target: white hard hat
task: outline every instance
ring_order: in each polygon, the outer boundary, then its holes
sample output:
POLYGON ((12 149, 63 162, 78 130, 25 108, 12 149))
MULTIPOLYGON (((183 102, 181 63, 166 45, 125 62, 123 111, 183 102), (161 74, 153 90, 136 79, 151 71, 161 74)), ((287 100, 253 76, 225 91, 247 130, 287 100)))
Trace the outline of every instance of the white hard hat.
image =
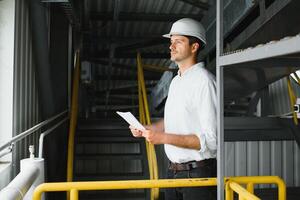
POLYGON ((205 30, 201 23, 193 19, 189 18, 183 18, 173 23, 172 27, 171 28, 170 33, 163 35, 163 37, 171 38, 171 35, 179 35, 192 36, 197 38, 201 40, 204 44, 205 46, 206 42, 205 30))

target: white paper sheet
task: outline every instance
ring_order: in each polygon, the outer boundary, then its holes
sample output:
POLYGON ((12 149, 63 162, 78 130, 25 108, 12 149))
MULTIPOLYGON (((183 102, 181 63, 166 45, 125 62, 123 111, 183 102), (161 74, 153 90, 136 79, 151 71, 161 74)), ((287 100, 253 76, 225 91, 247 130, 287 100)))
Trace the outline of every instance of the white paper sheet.
POLYGON ((139 130, 146 130, 144 126, 133 116, 131 112, 121 112, 117 111, 116 113, 119 115, 127 122, 132 126, 139 130))

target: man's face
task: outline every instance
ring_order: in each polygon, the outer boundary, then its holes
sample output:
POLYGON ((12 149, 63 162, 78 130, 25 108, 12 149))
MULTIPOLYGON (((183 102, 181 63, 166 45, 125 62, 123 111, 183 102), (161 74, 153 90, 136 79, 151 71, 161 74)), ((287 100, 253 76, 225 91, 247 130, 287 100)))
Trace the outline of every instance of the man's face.
POLYGON ((177 63, 182 61, 186 59, 191 57, 192 55, 193 50, 192 49, 192 45, 189 44, 189 40, 187 37, 179 35, 173 35, 172 34, 170 43, 171 41, 170 48, 169 46, 171 56, 171 60, 177 62, 177 63))

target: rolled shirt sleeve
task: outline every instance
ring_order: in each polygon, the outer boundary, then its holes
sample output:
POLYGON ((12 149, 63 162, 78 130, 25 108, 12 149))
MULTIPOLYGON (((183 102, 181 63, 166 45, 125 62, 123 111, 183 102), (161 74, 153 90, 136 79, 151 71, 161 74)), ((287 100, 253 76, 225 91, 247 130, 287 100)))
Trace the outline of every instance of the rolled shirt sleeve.
POLYGON ((196 133, 200 141, 201 149, 200 147, 200 152, 202 153, 206 151, 216 151, 217 149, 217 140, 216 107, 216 91, 215 82, 210 79, 206 79, 203 86, 196 94, 198 96, 194 97, 199 100, 197 101, 193 101, 196 102, 197 119, 199 120, 199 134, 198 132, 196 133))

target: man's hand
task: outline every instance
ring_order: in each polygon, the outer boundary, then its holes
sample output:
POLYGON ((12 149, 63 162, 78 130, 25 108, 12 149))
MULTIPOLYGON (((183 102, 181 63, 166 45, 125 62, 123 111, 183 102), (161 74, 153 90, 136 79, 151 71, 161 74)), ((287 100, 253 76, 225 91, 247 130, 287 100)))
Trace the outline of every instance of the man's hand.
POLYGON ((155 132, 151 130, 143 130, 142 132, 142 136, 145 137, 145 138, 149 143, 154 144, 163 144, 164 142, 163 143, 163 138, 164 134, 160 132, 155 132))
MULTIPOLYGON (((166 133, 163 131, 157 130, 155 126, 151 125, 149 126, 145 126, 146 130, 139 130, 131 126, 129 126, 130 129, 134 137, 143 137, 150 143, 155 145, 158 144, 168 144, 173 145, 179 147, 191 149, 200 150, 201 147, 199 137, 192 133, 187 135, 166 133)), ((164 123, 159 123, 162 124, 164 123)))
POLYGON ((137 129, 132 126, 129 126, 131 132, 134 137, 143 137, 142 133, 143 132, 137 129))
POLYGON ((142 136, 150 143, 155 145, 160 144, 170 144, 179 147, 191 149, 200 150, 201 146, 200 145, 200 141, 198 137, 194 134, 185 135, 171 134, 163 132, 156 131, 150 130, 144 130, 140 132, 142 132, 142 136))

